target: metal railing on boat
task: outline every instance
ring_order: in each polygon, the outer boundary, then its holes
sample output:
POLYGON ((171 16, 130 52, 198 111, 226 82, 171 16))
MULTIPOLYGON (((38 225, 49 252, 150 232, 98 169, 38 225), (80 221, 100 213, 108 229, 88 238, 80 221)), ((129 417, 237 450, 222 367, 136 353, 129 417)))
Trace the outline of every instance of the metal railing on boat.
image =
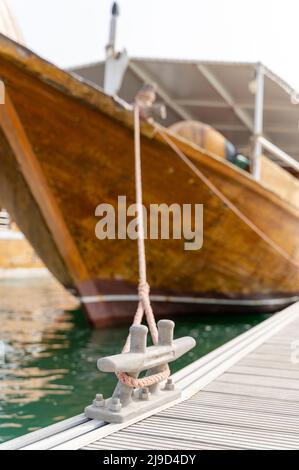
MULTIPOLYGON (((269 77, 269 73, 261 63, 256 64, 255 91, 255 103, 254 124, 253 128, 254 132, 252 139, 253 146, 251 160, 251 173, 256 180, 259 180, 261 175, 261 161, 262 149, 266 150, 279 161, 283 162, 287 166, 299 172, 299 162, 289 155, 284 151, 274 144, 267 138, 263 134, 264 95, 264 77, 268 75, 269 77)), ((296 104, 298 101, 298 97, 296 97, 296 104)))

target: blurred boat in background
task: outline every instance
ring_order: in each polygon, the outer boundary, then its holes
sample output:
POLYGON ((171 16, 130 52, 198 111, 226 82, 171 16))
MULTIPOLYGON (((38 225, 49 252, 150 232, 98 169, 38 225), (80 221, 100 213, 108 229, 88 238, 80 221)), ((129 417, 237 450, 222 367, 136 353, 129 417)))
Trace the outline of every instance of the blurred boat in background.
MULTIPOLYGON (((11 221, 10 216, 3 207, 0 211, 0 279, 32 277, 50 275, 46 268, 38 257, 29 243, 13 221, 11 221)), ((0 33, 5 35, 21 44, 25 43, 24 38, 18 23, 14 16, 7 0, 0 0, 0 33)))

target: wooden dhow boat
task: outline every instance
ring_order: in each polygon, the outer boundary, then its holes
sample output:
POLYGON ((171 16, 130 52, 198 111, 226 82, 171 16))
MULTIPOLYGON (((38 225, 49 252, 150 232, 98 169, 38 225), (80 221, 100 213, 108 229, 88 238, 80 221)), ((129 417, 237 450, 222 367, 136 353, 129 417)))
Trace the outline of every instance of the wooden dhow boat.
MULTIPOLYGON (((0 199, 50 271, 67 288, 78 294, 93 325, 102 326, 128 321, 132 316, 137 302, 136 287, 138 276, 136 242, 130 239, 112 240, 98 240, 94 234, 98 220, 94 212, 99 203, 109 203, 116 207, 118 195, 125 195, 129 204, 134 202, 133 118, 131 109, 121 100, 107 95, 98 87, 58 68, 4 36, 0 36, 0 75, 5 87, 5 103, 0 106, 0 199)), ((284 256, 263 239, 221 201, 179 158, 150 123, 142 122, 141 128, 144 204, 157 203, 204 204, 204 246, 198 251, 184 251, 184 240, 146 240, 146 250, 151 296, 156 315, 196 313, 226 309, 244 312, 248 309, 275 310, 294 301, 299 294, 299 183, 295 177, 265 157, 260 157, 258 178, 224 158, 175 133, 171 134, 171 140, 230 201, 289 257, 284 256)), ((295 169, 298 163, 292 160, 287 164, 295 169)), ((167 96, 157 90, 161 100, 167 96)))

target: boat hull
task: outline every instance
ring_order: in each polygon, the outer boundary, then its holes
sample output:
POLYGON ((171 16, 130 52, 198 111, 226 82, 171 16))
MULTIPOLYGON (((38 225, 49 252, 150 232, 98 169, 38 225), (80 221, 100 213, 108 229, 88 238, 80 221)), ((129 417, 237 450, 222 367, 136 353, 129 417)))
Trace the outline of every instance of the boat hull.
MULTIPOLYGON (((94 213, 99 203, 110 203, 117 209, 118 195, 126 196, 128 205, 134 202, 134 173, 132 113, 110 97, 60 70, 4 37, 0 37, 0 74, 6 85, 7 97, 6 104, 0 107, 0 156, 3 168, 0 175, 0 198, 44 263, 62 284, 77 291, 80 297, 111 295, 116 288, 117 295, 135 295, 138 278, 136 242, 128 239, 114 240, 97 240, 95 229, 98 219, 94 213)), ((196 251, 184 251, 184 240, 146 240, 146 250, 149 282, 155 295, 196 298, 253 299, 291 298, 299 293, 299 272, 297 267, 285 259, 224 205, 177 157, 150 125, 143 123, 142 128, 142 153, 144 204, 148 208, 150 204, 203 204, 203 247, 196 251)), ((299 264, 299 209, 229 163, 181 139, 172 137, 177 144, 212 182, 251 220, 299 264)), ((90 321, 97 326, 131 320, 136 306, 136 300, 126 301, 84 302, 90 321)), ((207 311, 208 304, 163 301, 156 302, 157 314, 195 312, 207 311)), ((218 311, 220 306, 215 303, 214 310, 218 311)))
MULTIPOLYGON (((229 314, 238 315, 269 313, 273 313, 299 300, 299 296, 291 292, 282 294, 272 292, 269 296, 255 294, 250 297, 231 294, 231 297, 226 297, 216 292, 214 296, 187 292, 162 291, 158 289, 151 289, 151 304, 156 318, 160 318, 191 315, 229 314)), ((96 327, 111 326, 130 322, 135 313, 138 300, 138 296, 136 292, 136 286, 122 281, 113 281, 89 280, 81 285, 78 290, 78 297, 91 323, 96 327)))

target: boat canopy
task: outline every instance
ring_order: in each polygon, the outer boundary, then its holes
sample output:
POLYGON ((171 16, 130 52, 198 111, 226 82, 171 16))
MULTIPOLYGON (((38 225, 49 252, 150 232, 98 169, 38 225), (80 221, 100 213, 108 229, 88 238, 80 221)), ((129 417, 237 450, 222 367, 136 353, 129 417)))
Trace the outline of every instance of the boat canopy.
MULTIPOLYGON (((244 154, 251 155, 252 136, 257 134, 255 126, 256 116, 256 104, 257 74, 258 66, 262 67, 263 72, 262 129, 261 135, 276 147, 295 159, 299 162, 299 133, 298 129, 299 113, 299 94, 283 80, 262 64, 249 63, 175 60, 171 59, 131 58, 127 62, 125 70, 119 72, 123 75, 117 95, 129 103, 133 101, 134 97, 144 82, 155 83, 159 97, 167 106, 167 120, 162 122, 166 126, 183 119, 200 121, 209 124, 220 132, 244 154)), ((86 79, 104 88, 105 61, 76 67, 72 70, 86 79)), ((278 160, 282 166, 290 166, 274 152, 270 152, 272 160, 278 160)), ((264 148, 264 153, 269 154, 269 149, 264 148)))
POLYGON ((5 35, 21 44, 25 43, 23 35, 19 25, 11 9, 9 2, 6 0, 0 0, 0 33, 5 35))

